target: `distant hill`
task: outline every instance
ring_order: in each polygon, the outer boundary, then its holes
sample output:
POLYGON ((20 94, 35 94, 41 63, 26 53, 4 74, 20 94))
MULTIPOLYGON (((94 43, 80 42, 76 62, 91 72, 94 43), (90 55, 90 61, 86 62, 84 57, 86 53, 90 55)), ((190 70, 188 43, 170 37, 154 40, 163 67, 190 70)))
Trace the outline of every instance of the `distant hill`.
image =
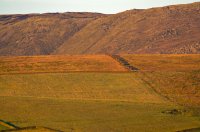
POLYGON ((190 4, 169 6, 160 8, 154 8, 142 10, 131 10, 112 15, 107 15, 92 13, 70 13, 58 14, 26 15, 0 16, 0 55, 35 55, 58 54, 131 54, 136 53, 155 54, 183 54, 200 53, 200 2, 190 4))
POLYGON ((4 15, 0 16, 0 55, 47 55, 51 53, 77 32, 81 29, 86 25, 99 17, 103 16, 102 14, 94 13, 61 13, 63 14, 55 13, 49 13, 45 14, 39 14, 17 15, 4 15))
POLYGON ((200 2, 186 5, 169 6, 161 8, 156 8, 144 10, 132 10, 109 16, 104 18, 98 19, 92 22, 85 27, 62 45, 56 50, 55 54, 92 54, 107 53, 111 54, 128 53, 189 53, 200 53, 200 2))

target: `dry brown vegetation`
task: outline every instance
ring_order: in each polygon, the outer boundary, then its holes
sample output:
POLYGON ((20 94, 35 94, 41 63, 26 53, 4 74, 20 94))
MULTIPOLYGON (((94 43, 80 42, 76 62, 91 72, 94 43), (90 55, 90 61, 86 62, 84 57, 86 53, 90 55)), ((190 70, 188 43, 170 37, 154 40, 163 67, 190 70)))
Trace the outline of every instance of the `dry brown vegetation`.
POLYGON ((155 8, 144 10, 132 10, 113 15, 99 19, 95 20, 90 23, 59 47, 54 54, 63 54, 67 53, 74 54, 91 54, 107 53, 111 54, 134 53, 144 53, 148 54, 155 53, 169 53, 174 54, 179 53, 200 53, 200 43, 199 38, 200 32, 199 27, 200 29, 200 2, 194 4, 171 6, 159 8, 155 8))
POLYGON ((200 55, 120 55, 122 56, 132 65, 140 69, 140 71, 138 74, 142 80, 147 83, 159 94, 167 98, 171 101, 181 105, 188 106, 199 106, 200 104, 200 55))
MULTIPOLYGON (((171 6, 160 8, 155 8, 144 10, 132 10, 112 15, 106 15, 95 13, 67 13, 16 15, 6 15, 0 16, 0 55, 9 55, 0 57, 0 118, 21 127, 34 126, 42 126, 65 131, 140 131, 165 132, 199 128, 200 107, 200 55, 182 55, 192 53, 200 53, 200 43, 199 39, 200 31, 200 2, 191 4, 171 6), (122 54, 117 58, 122 57, 120 61, 112 55, 68 55, 71 54, 103 54, 122 54), (161 55, 160 53, 184 53, 180 55, 161 55), (141 53, 159 53, 156 55, 138 55, 141 53), (22 55, 48 55, 50 56, 20 56, 22 55), (128 53, 139 53, 134 56, 128 53), (48 54, 66 54, 64 55, 51 55, 48 54), (132 67, 132 71, 127 71, 132 67), (126 63, 126 67, 122 66, 126 63)), ((50 130, 42 127, 29 127, 20 131, 48 131, 50 130)), ((0 131, 10 128, 0 121, 0 131)))
POLYGON ((59 54, 92 54, 107 53, 111 54, 124 53, 168 53, 173 54, 182 53, 186 54, 193 53, 200 53, 200 43, 199 39, 200 31, 200 2, 191 4, 170 6, 159 8, 155 8, 144 10, 131 10, 112 15, 105 15, 94 13, 68 13, 58 14, 60 13, 50 14, 14 15, 0 16, 0 55, 36 55, 59 54))
POLYGON ((120 55, 125 59, 132 65, 140 70, 145 71, 177 71, 175 72, 182 71, 196 71, 200 70, 200 55, 196 54, 196 55, 160 55, 162 54, 154 55, 142 54, 144 55, 120 55))
POLYGON ((158 92, 157 93, 163 96, 168 98, 171 101, 183 106, 195 107, 199 107, 200 105, 200 71, 196 71, 192 72, 146 72, 143 74, 141 74, 141 77, 148 82, 152 87, 154 89, 158 92))
POLYGON ((92 13, 63 13, 61 14, 57 13, 52 14, 43 14, 15 15, 1 15, 0 18, 0 55, 47 55, 51 53, 60 46, 63 42, 67 40, 86 25, 99 17, 103 16, 102 14, 92 13))
POLYGON ((110 56, 102 55, 82 55, 84 56, 77 55, 69 56, 71 55, 66 55, 64 56, 35 56, 7 57, 0 57, 0 74, 24 73, 38 73, 67 72, 78 72, 76 71, 89 72, 93 71, 100 72, 115 72, 113 71, 120 72, 128 71, 116 61, 111 58, 110 56))

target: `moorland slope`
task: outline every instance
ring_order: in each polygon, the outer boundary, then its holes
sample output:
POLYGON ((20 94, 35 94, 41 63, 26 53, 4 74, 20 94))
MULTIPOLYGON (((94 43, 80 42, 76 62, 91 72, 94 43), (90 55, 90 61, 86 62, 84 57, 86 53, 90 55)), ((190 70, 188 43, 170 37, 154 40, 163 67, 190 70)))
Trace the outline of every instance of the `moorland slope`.
POLYGON ((199 27, 200 29, 200 3, 192 3, 194 4, 182 5, 170 6, 159 8, 155 8, 144 10, 131 10, 99 19, 92 22, 86 26, 79 32, 76 33, 73 37, 66 41, 56 50, 55 54, 97 54, 106 53, 110 54, 133 53, 167 53, 171 54, 200 53, 200 42, 199 38, 200 32, 199 27))
POLYGON ((146 53, 150 54, 155 53, 182 54, 200 53, 200 42, 199 38, 200 32, 200 2, 190 4, 167 6, 158 8, 144 9, 136 10, 138 9, 131 10, 116 14, 110 15, 106 15, 95 13, 65 13, 43 14, 15 15, 0 15, 0 55, 37 55, 60 54, 101 54, 142 53, 146 53))
POLYGON ((16 15, 1 15, 0 18, 0 55, 13 55, 11 56, 20 55, 47 55, 51 53, 77 32, 90 22, 94 20, 99 17, 103 16, 102 14, 94 13, 50 13, 45 14, 38 14, 16 15))

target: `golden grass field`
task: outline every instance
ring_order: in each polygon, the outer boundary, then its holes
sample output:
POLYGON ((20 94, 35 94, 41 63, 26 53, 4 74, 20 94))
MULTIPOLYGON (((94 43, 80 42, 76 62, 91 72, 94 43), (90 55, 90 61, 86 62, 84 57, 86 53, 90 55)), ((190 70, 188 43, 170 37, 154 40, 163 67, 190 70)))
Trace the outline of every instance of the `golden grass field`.
POLYGON ((72 72, 82 72, 86 71, 86 72, 90 71, 101 72, 111 72, 115 71, 122 72, 127 71, 125 68, 120 65, 117 61, 113 60, 110 56, 102 55, 94 55, 96 56, 90 55, 85 55, 79 56, 81 55, 76 55, 70 56, 72 55, 68 55, 64 56, 30 56, 10 57, 0 57, 0 74, 24 73, 43 73, 72 72))
POLYGON ((5 74, 0 75, 0 119, 8 121, 20 127, 35 126, 41 126, 69 132, 74 131, 93 131, 97 132, 108 131, 127 131, 168 132, 199 128, 200 126, 199 90, 200 86, 199 82, 200 76, 199 72, 200 66, 198 63, 199 55, 126 55, 122 55, 132 65, 140 69, 138 72, 128 72, 125 68, 112 58, 107 56, 95 56, 90 55, 87 59, 82 56, 71 56, 78 59, 70 61, 69 56, 52 56, 48 56, 40 56, 37 62, 41 62, 46 60, 46 64, 52 71, 48 72, 48 68, 43 70, 34 63, 36 57, 29 57, 26 61, 21 57, 6 57, 3 59, 4 63, 0 63, 0 67, 5 66, 17 65, 32 62, 32 67, 30 71, 23 67, 20 69, 15 69, 15 72, 9 71, 5 74), (50 65, 59 60, 54 58, 63 58, 64 65, 73 64, 77 64, 75 69, 83 69, 84 72, 67 72, 71 69, 60 64, 56 66, 50 65), (90 58, 95 58, 99 62, 93 62, 93 71, 86 66, 80 65, 93 60, 90 58), (59 73, 53 68, 62 67, 64 72, 59 73), (165 111, 174 111, 173 110, 181 112, 170 113, 165 111), (20 58, 21 62, 19 61, 14 62, 15 58, 20 58), (108 70, 101 71, 101 67, 108 70), (9 58, 10 61, 5 62, 9 58), (102 59, 97 59, 99 57, 102 59))
POLYGON ((150 83, 153 88, 160 94, 164 96, 169 98, 172 101, 182 105, 191 106, 200 106, 200 55, 122 55, 129 63, 140 69, 142 74, 140 74, 143 79, 150 83))
POLYGON ((200 71, 195 71, 191 72, 148 72, 140 76, 145 80, 148 81, 157 92, 162 95, 168 97, 168 99, 172 101, 172 102, 176 102, 178 104, 185 106, 194 106, 199 107, 200 105, 200 71))
POLYGON ((141 81, 137 74, 133 73, 59 73, 55 74, 54 72, 49 74, 33 74, 3 75, 0 76, 0 96, 23 97, 49 98, 59 99, 80 100, 94 100, 117 101, 123 101, 136 102, 149 103, 147 102, 154 103, 161 103, 165 102, 156 94, 148 86, 141 81))
POLYGON ((140 55, 122 55, 120 56, 127 60, 130 64, 143 71, 176 71, 174 72, 183 71, 193 71, 200 70, 200 56, 199 54, 187 55, 189 54, 181 55, 175 55, 171 54, 167 55, 159 54, 155 54, 147 55, 144 54, 140 55))
POLYGON ((163 114, 162 111, 174 109, 182 109, 184 108, 172 105, 161 104, 145 103, 138 103, 115 101, 92 101, 77 100, 51 99, 16 97, 1 97, 0 101, 1 105, 1 115, 0 117, 12 122, 17 125, 21 127, 32 126, 43 126, 68 132, 73 131, 95 131, 99 132, 106 131, 140 131, 159 132, 161 131, 166 132, 175 131, 193 128, 199 127, 200 123, 197 117, 193 116, 191 112, 189 111, 183 114, 177 115, 163 114))

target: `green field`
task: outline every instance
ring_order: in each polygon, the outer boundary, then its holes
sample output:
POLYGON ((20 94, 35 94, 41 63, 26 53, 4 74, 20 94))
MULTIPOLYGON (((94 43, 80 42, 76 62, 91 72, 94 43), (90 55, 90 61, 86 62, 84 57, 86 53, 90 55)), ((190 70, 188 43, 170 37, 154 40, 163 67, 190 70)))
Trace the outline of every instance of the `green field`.
POLYGON ((141 80, 139 73, 59 73, 55 74, 51 74, 34 74, 0 75, 0 90, 1 88, 0 97, 1 110, 0 118, 11 122, 21 127, 32 126, 43 126, 66 131, 76 130, 77 131, 153 131, 151 132, 160 131, 173 131, 199 127, 200 122, 196 115, 191 111, 175 115, 163 113, 163 111, 174 109, 185 109, 168 101, 163 97, 154 92, 150 87, 141 80))
POLYGON ((136 73, 59 73, 55 74, 29 74, 7 75, 0 75, 0 96, 15 96, 25 97, 48 98, 58 98, 65 99, 88 100, 103 100, 120 101, 141 102, 160 103, 164 103, 160 96, 155 93, 145 84, 141 80, 136 73))
POLYGON ((200 74, 199 55, 122 55, 129 63, 140 70, 136 72, 128 72, 120 63, 108 56, 91 56, 86 57, 74 56, 74 60, 70 61, 70 56, 36 57, 29 57, 27 61, 20 57, 5 57, 0 64, 4 69, 0 71, 7 71, 0 76, 0 119, 10 122, 20 127, 35 126, 39 126, 51 128, 56 130, 69 131, 81 131, 89 132, 97 131, 104 132, 117 131, 168 132, 186 130, 198 130, 200 126, 200 74), (72 72, 71 66, 78 70, 79 72, 72 72), (90 62, 90 67, 84 66, 85 62, 90 62), (51 65, 58 61, 62 61, 62 64, 51 65), (31 65, 31 69, 26 69, 26 65, 31 65), (17 66, 13 72, 11 68, 17 66), (45 65, 49 68, 44 69, 45 65), (101 72, 101 66, 104 69, 101 72), (21 63, 23 65, 20 69, 21 63))
POLYGON ((189 128, 194 128, 199 126, 200 122, 194 117, 190 113, 186 113, 182 115, 171 115, 163 114, 162 111, 177 108, 176 106, 167 105, 163 104, 139 103, 124 102, 100 101, 77 101, 58 99, 40 99, 34 98, 12 97, 5 97, 0 99, 0 102, 3 107, 1 109, 1 118, 11 121, 15 124, 22 127, 27 126, 31 126, 35 125, 40 126, 44 126, 65 131, 69 131, 73 130, 80 131, 149 131, 153 132, 158 131, 168 132, 172 131, 181 130, 189 128), (7 108, 10 108, 9 112, 7 108), (13 108, 15 112, 12 112, 13 108))

